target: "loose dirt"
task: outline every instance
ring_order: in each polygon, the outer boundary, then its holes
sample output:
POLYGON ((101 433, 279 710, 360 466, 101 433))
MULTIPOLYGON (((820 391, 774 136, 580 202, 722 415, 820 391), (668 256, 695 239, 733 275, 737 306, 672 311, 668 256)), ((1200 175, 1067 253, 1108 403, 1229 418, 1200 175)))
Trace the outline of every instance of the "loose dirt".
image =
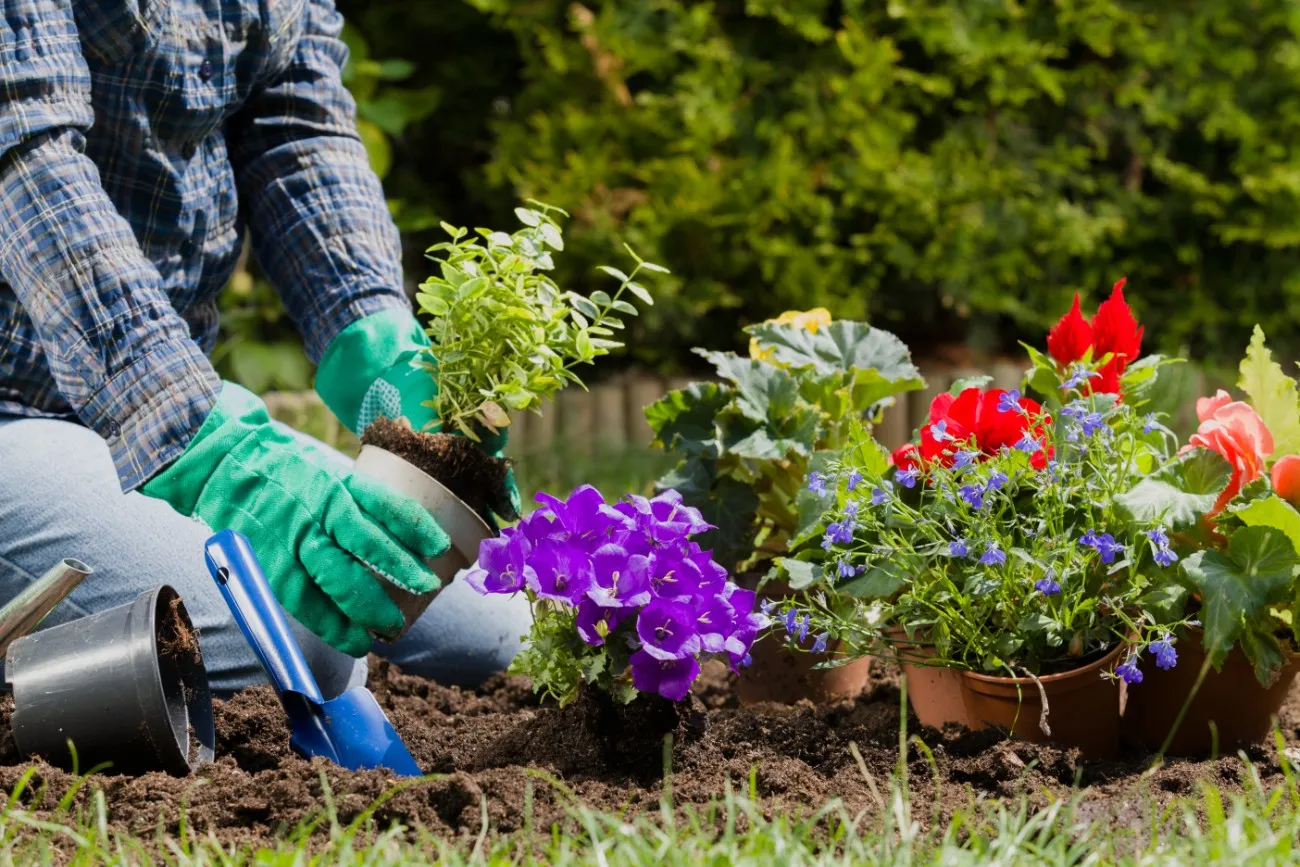
POLYGON ((417 467, 444 485, 466 504, 481 513, 487 504, 488 492, 500 490, 510 466, 508 459, 488 457, 474 442, 465 437, 446 434, 417 433, 408 425, 381 418, 369 426, 362 439, 362 444, 383 448, 417 467))
MULTIPOLYGON (((753 794, 767 814, 807 815, 835 797, 853 813, 878 814, 882 808, 871 786, 886 796, 899 751, 899 694, 895 672, 883 666, 861 699, 830 706, 738 708, 725 669, 708 666, 690 702, 680 712, 657 709, 630 718, 582 701, 565 710, 540 706, 522 679, 497 678, 475 692, 449 688, 404 674, 384 661, 372 660, 372 689, 423 769, 438 778, 408 786, 379 805, 372 816, 380 826, 417 824, 448 838, 478 836, 485 812, 495 834, 570 826, 569 799, 626 815, 658 812, 664 788, 662 732, 673 731, 671 791, 678 808, 707 804, 730 784, 735 792, 753 794)), ((270 688, 258 687, 239 694, 217 707, 217 761, 189 777, 97 775, 76 799, 84 807, 94 787, 105 791, 111 825, 152 837, 157 827, 176 833, 183 812, 190 827, 231 843, 260 844, 320 814, 329 799, 343 825, 358 817, 398 781, 382 771, 350 773, 321 760, 307 761, 289 751, 287 726, 270 688)), ((942 819, 980 799, 1025 796, 1038 806, 1082 789, 1086 814, 1140 827, 1151 811, 1207 781, 1223 791, 1241 790, 1248 766, 1237 756, 1208 761, 1174 760, 1144 777, 1150 757, 1131 753, 1109 762, 1083 762, 1074 752, 1003 740, 999 734, 925 730, 919 736, 933 756, 938 779, 925 752, 913 744, 908 751, 909 784, 918 820, 942 819)), ((45 819, 74 783, 72 775, 36 761, 36 772, 18 801, 45 819)), ((0 702, 0 787, 9 793, 32 763, 22 761, 7 732, 12 703, 6 696, 0 702)), ((1265 784, 1281 779, 1273 752, 1259 747, 1246 754, 1265 784)), ((1293 693, 1281 714, 1284 733, 1290 743, 1300 735, 1300 694, 1293 693)))

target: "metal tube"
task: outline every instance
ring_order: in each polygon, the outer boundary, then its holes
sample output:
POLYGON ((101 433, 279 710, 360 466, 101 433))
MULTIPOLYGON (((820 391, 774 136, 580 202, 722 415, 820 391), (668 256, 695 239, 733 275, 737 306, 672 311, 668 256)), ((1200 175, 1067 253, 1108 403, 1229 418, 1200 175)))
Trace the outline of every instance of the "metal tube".
POLYGON ((75 559, 64 559, 26 588, 0 610, 0 656, 4 655, 12 642, 34 630, 93 570, 85 564, 75 559))

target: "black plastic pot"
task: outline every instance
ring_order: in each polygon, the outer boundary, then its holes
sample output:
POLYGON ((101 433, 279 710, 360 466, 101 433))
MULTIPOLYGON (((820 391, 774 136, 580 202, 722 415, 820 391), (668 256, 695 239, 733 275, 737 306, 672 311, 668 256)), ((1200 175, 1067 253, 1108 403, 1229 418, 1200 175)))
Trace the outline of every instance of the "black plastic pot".
POLYGON ((214 729, 211 696, 195 633, 177 592, 167 585, 143 593, 132 603, 38 632, 15 641, 8 650, 5 673, 14 693, 13 736, 22 755, 38 755, 55 765, 72 768, 75 760, 67 742, 74 744, 76 766, 82 773, 106 761, 111 763, 108 773, 137 773, 159 770, 182 776, 213 757, 214 729))

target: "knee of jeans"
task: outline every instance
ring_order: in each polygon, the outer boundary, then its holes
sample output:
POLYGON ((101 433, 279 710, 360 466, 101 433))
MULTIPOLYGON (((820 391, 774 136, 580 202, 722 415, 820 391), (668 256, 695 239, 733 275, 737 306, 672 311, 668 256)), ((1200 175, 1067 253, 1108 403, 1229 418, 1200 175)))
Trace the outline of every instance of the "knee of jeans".
POLYGON ((523 640, 531 625, 531 608, 523 594, 512 596, 481 596, 463 582, 457 580, 441 592, 427 611, 398 642, 377 645, 375 650, 407 672, 448 685, 475 687, 493 675, 506 670, 523 646, 523 640))

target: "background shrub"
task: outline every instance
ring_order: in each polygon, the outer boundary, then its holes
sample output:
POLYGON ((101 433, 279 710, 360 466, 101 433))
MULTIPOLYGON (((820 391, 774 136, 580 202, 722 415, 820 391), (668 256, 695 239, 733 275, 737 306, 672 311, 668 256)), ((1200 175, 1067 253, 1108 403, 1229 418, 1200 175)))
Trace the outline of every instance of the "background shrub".
MULTIPOLYGON (((1022 336, 1036 339, 1077 289, 1096 298, 1124 273, 1151 340, 1204 357, 1237 357, 1255 320, 1271 324, 1270 340, 1292 357, 1300 353, 1300 160, 1295 145, 1300 115, 1300 15, 1289 0, 1200 0, 1190 3, 1090 0, 451 0, 345 0, 340 5, 379 56, 411 58, 416 69, 400 87, 438 89, 429 117, 406 127, 392 154, 389 194, 459 222, 506 224, 517 197, 534 196, 574 211, 565 278, 581 289, 595 265, 623 240, 675 270, 675 281, 643 324, 656 338, 639 344, 640 361, 670 368, 684 363, 688 345, 727 343, 743 324, 793 307, 828 306, 838 315, 869 318, 916 344, 961 339, 980 349, 1006 349, 1022 336)), ((415 233, 408 244, 414 277, 427 236, 415 233)))

